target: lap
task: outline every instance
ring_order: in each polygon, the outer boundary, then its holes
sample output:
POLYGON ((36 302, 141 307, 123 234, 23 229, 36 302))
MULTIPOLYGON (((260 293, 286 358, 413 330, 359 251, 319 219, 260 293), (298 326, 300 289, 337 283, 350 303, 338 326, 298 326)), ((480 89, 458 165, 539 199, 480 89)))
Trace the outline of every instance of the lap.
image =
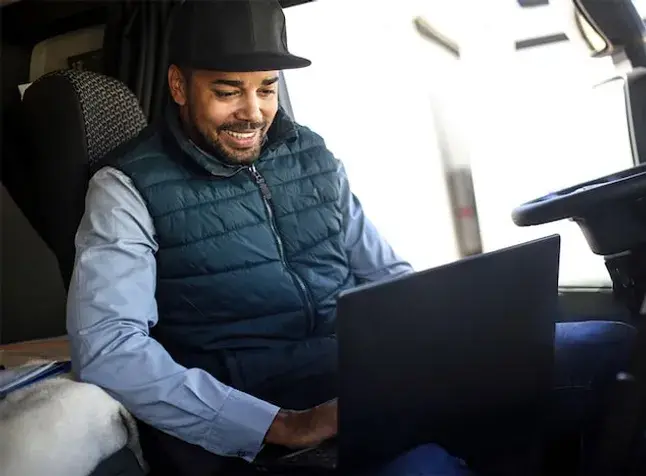
POLYGON ((433 444, 426 444, 413 449, 397 458, 383 467, 362 476, 436 476, 440 475, 445 476, 476 476, 468 468, 464 461, 451 455, 441 447, 433 444))
POLYGON ((555 369, 554 382, 555 388, 573 386, 589 388, 608 379, 611 373, 619 366, 623 365, 629 357, 631 345, 635 338, 636 332, 635 328, 623 322, 608 321, 557 322, 555 330, 555 369))
POLYGON ((553 384, 554 388, 553 393, 551 418, 561 426, 569 424, 578 425, 585 419, 602 409, 607 392, 618 371, 625 370, 636 334, 635 328, 622 322, 610 321, 583 321, 575 322, 557 323, 555 331, 555 360, 553 384))

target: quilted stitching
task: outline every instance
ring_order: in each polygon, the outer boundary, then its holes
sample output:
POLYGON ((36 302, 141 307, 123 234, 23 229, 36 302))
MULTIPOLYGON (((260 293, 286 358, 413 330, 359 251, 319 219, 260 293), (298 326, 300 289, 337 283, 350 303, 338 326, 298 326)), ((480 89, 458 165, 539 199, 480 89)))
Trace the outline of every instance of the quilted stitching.
POLYGON ((90 71, 83 71, 71 69, 55 71, 47 74, 36 80, 37 83, 49 77, 58 76, 67 79, 73 86, 78 96, 83 116, 85 128, 89 166, 93 165, 110 151, 138 134, 147 124, 147 120, 135 95, 128 89, 126 85, 116 79, 90 71))

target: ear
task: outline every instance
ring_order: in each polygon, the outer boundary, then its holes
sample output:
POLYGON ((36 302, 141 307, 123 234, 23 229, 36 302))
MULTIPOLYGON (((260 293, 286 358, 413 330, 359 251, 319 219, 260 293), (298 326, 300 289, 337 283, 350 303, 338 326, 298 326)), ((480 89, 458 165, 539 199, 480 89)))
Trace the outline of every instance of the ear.
POLYGON ((168 70, 168 80, 169 90, 172 97, 176 104, 183 106, 188 102, 188 82, 191 79, 185 77, 181 69, 175 65, 171 65, 168 70))

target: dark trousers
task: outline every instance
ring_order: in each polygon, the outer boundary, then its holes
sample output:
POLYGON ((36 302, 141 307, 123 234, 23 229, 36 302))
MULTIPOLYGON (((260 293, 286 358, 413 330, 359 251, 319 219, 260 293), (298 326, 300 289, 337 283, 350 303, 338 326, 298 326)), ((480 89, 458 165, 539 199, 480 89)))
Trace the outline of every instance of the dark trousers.
MULTIPOLYGON (((553 395, 549 415, 551 432, 557 437, 586 431, 593 435, 596 423, 603 412, 606 392, 616 373, 625 368, 631 345, 635 335, 635 329, 623 323, 602 321, 557 323, 555 340, 556 364, 553 395)), ((221 457, 141 423, 140 427, 143 452, 153 471, 153 476, 157 474, 183 476, 209 476, 221 474, 234 474, 248 466, 243 461, 221 457)), ((364 476, 429 476, 433 475, 454 476, 474 475, 461 460, 430 442, 398 458, 376 472, 364 476)), ((316 395, 299 395, 299 392, 320 392, 314 402, 322 402, 335 396, 331 379, 319 378, 309 382, 304 382, 293 389, 294 403, 312 398, 316 395)), ((493 454, 490 460, 495 461, 501 456, 493 454)))

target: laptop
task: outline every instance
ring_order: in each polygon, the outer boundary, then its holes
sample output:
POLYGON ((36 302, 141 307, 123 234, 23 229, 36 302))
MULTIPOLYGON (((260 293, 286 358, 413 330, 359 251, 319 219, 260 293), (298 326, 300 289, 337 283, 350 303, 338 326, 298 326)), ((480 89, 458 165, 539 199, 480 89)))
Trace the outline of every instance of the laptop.
POLYGON ((442 266, 382 282, 363 285, 344 292, 338 297, 337 334, 339 349, 339 429, 337 438, 318 447, 293 452, 257 463, 261 469, 276 474, 345 473, 349 470, 383 464, 415 446, 431 441, 470 462, 503 447, 512 452, 514 443, 521 445, 540 438, 543 409, 552 386, 554 325, 558 318, 558 283, 560 236, 554 235, 507 248, 470 257, 442 266))

